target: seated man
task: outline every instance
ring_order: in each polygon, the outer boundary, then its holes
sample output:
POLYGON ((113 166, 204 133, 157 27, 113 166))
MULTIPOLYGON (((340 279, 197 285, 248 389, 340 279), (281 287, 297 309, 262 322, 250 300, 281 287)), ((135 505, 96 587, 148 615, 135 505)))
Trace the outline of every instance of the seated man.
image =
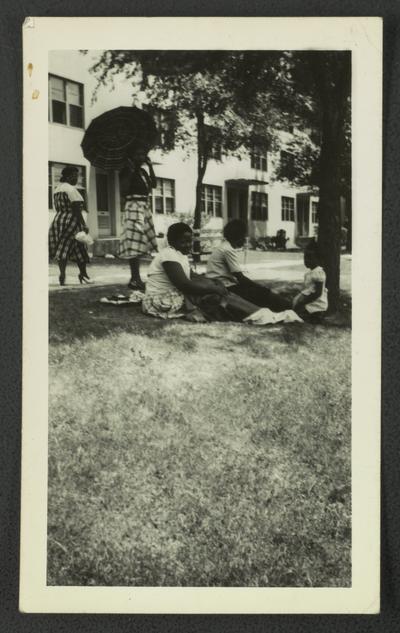
POLYGON ((246 226, 244 222, 238 219, 234 219, 227 223, 224 228, 224 239, 222 243, 214 249, 208 260, 207 265, 206 277, 211 280, 222 282, 229 292, 233 293, 259 307, 265 307, 275 312, 279 312, 287 309, 291 309, 291 303, 282 297, 260 284, 251 280, 242 273, 237 249, 243 247, 247 232, 246 226))
POLYGON ((195 273, 191 270, 188 258, 192 245, 192 231, 189 225, 181 222, 170 225, 167 234, 167 238, 169 246, 163 249, 156 255, 149 268, 147 279, 145 295, 142 305, 144 313, 165 319, 183 317, 194 322, 203 322, 209 320, 240 320, 259 310, 256 306, 235 295, 230 295, 225 285, 216 279, 208 279, 195 273))

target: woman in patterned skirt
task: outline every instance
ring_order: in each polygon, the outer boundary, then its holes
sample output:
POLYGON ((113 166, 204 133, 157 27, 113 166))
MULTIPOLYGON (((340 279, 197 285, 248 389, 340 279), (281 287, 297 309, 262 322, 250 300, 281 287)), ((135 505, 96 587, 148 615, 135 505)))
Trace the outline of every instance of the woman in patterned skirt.
POLYGON ((89 261, 87 246, 75 239, 75 235, 82 230, 87 233, 88 229, 82 215, 83 199, 76 187, 78 179, 78 167, 68 166, 63 169, 59 184, 54 191, 54 205, 56 214, 49 230, 49 256, 58 262, 60 272, 59 281, 61 286, 65 285, 65 276, 68 259, 78 264, 79 272, 78 278, 81 283, 93 283, 86 272, 86 266, 89 261))
POLYGON ((149 158, 144 154, 137 154, 134 159, 128 161, 128 167, 121 172, 121 192, 125 199, 124 210, 122 216, 123 228, 120 241, 119 254, 120 258, 129 260, 131 276, 128 288, 143 290, 145 286, 140 275, 140 257, 147 253, 158 250, 151 208, 150 190, 156 186, 156 178, 149 158), (143 168, 143 163, 149 167, 149 173, 143 168))

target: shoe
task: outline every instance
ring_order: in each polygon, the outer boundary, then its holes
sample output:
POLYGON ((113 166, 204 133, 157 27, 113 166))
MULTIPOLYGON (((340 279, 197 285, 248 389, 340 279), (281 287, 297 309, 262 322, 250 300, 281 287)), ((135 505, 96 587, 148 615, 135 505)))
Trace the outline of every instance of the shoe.
POLYGON ((59 278, 59 282, 60 286, 64 286, 65 284, 65 273, 64 275, 60 275, 59 278))
POLYGON ((145 290, 145 284, 142 282, 131 280, 128 284, 128 288, 132 290, 138 290, 142 292, 146 291, 145 290))
POLYGON ((91 285, 94 284, 94 281, 89 278, 89 277, 82 274, 79 274, 78 277, 80 284, 84 283, 85 284, 91 285))

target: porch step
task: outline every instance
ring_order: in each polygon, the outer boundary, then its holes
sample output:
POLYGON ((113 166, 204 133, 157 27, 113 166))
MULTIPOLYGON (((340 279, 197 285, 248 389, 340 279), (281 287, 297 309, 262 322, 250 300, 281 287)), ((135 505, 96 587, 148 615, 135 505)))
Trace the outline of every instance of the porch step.
POLYGON ((93 255, 96 257, 103 257, 107 254, 111 254, 115 256, 118 254, 120 239, 116 237, 110 237, 108 238, 98 238, 94 240, 93 249, 93 255))

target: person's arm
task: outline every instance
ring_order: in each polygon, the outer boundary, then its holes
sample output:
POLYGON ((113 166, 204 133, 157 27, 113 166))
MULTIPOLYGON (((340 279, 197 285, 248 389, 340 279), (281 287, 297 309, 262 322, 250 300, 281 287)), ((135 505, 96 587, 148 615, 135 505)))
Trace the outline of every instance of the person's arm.
POLYGON ((232 273, 236 279, 238 284, 240 285, 253 286, 258 288, 263 287, 262 285, 252 280, 246 276, 241 272, 232 272, 232 273))
POLYGON ((150 160, 148 156, 145 161, 149 169, 150 178, 151 188, 156 188, 156 178, 155 174, 151 160, 150 160))
POLYGON ((305 294, 302 292, 295 298, 296 304, 295 302, 295 306, 306 305, 316 300, 322 295, 323 289, 323 281, 314 281, 315 291, 309 294, 305 294))
POLYGON ((77 218, 83 230, 84 230, 87 234, 89 229, 88 228, 83 217, 82 212, 82 202, 78 201, 75 201, 71 203, 72 207, 72 212, 77 218))
POLYGON ((243 274, 240 264, 238 255, 236 251, 230 250, 225 252, 224 256, 225 266, 229 270, 230 274, 234 276, 236 280, 239 285, 244 285, 248 287, 253 286, 260 288, 260 284, 258 284, 243 274))
POLYGON ((220 286, 205 278, 197 277, 190 279, 187 277, 182 267, 178 262, 170 261, 165 261, 162 264, 165 271, 172 284, 180 291, 185 294, 189 294, 202 295, 212 293, 214 293, 224 297, 227 293, 226 288, 220 286))
POLYGON ((224 285, 219 279, 213 278, 208 278, 203 274, 196 273, 195 271, 191 270, 191 279, 193 280, 197 280, 206 281, 213 285, 209 287, 215 292, 215 287, 219 288, 220 292, 226 294, 228 291, 224 285))

